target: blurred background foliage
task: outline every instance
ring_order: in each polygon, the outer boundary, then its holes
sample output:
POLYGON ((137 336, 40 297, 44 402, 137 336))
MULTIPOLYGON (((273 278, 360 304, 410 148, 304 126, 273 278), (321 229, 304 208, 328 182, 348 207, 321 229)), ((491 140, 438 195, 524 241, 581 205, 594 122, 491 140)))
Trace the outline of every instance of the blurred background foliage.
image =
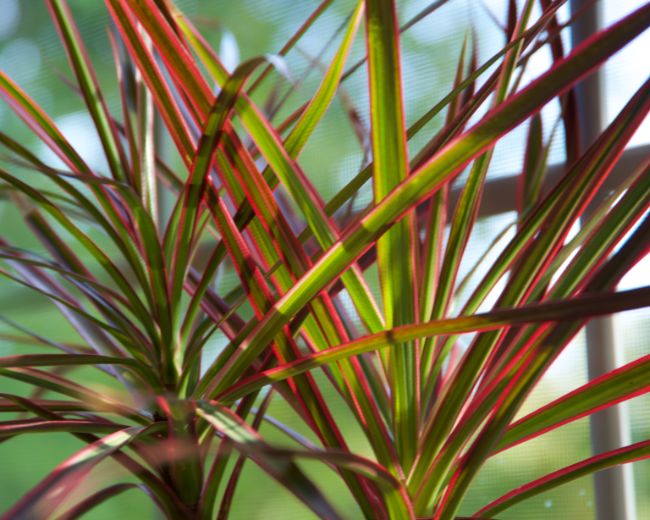
MULTIPOLYGON (((45 6, 38 0, 0 0, 0 66, 46 110, 94 168, 102 169, 99 144, 82 103, 65 82, 71 77, 67 60, 45 6)), ((449 90, 462 43, 471 25, 478 35, 479 60, 487 58, 504 42, 498 22, 505 12, 503 1, 454 0, 406 33, 401 39, 407 118, 410 124, 449 90)), ((189 14, 231 70, 240 61, 266 52, 276 52, 318 4, 315 0, 175 0, 176 5, 189 14)), ((363 67, 344 82, 344 88, 300 158, 301 166, 327 201, 358 171, 364 160, 364 141, 355 132, 346 112, 355 111, 363 128, 369 119, 363 67)), ((484 469, 462 509, 467 514, 515 486, 590 455, 589 422, 584 418, 492 459, 484 469)), ((288 107, 296 107, 313 93, 320 76, 320 64, 330 57, 353 2, 340 0, 324 15, 286 58, 290 81, 278 74, 255 93, 255 100, 269 111, 291 91, 288 107)), ((60 434, 22 436, 0 446, 0 511, 5 509, 57 464, 82 446, 68 434, 60 434)), ((301 504, 253 465, 247 463, 232 509, 232 519, 312 518, 301 504)), ((97 0, 72 0, 70 4, 111 108, 118 114, 117 82, 107 34, 109 22, 104 3, 97 0)), ((0 282, 0 314, 53 340, 77 341, 70 328, 46 300, 4 280, 0 282)), ((522 504, 499 516, 504 519, 570 518, 578 520, 595 518, 592 478, 586 477, 522 504)), ((525 413, 586 382, 585 339, 581 334, 559 359, 527 402, 525 413)), ((626 362, 649 352, 650 323, 647 310, 622 314, 616 318, 626 362)), ((94 510, 88 519, 147 518, 156 515, 147 499, 132 489, 94 510)), ((525 128, 520 128, 499 144, 489 175, 493 177, 516 174, 521 164, 525 128)), ((333 472, 318 463, 302 465, 349 518, 357 517, 352 497, 333 472)), ((514 212, 481 219, 471 239, 465 273, 501 230, 515 221, 514 212)), ((0 201, 1 231, 15 243, 38 251, 42 247, 29 236, 15 207, 0 201)), ((55 160, 6 107, 0 105, 0 122, 5 132, 50 162, 55 160)), ((650 399, 646 396, 631 401, 632 442, 650 437, 650 399)), ((635 464, 635 484, 639 518, 650 518, 650 461, 635 464)), ((310 439, 315 440, 288 408, 275 401, 268 414, 310 439)), ((369 456, 362 434, 347 420, 346 439, 354 451, 369 456)), ((430 2, 407 0, 399 2, 402 24, 430 2)), ((99 390, 110 393, 110 381, 91 369, 80 373, 99 390)), ((0 336, 0 351, 4 355, 35 350, 0 336)), ((107 479, 121 471, 107 460, 88 478, 107 479)), ((564 160, 562 131, 557 134, 550 159, 553 164, 564 160)), ((288 438, 267 422, 261 432, 271 441, 286 443, 288 438)), ((416 150, 443 121, 436 120, 409 145, 416 150)), ((554 102, 543 110, 545 128, 548 132, 559 111, 554 102)), ((355 202, 354 210, 364 207, 371 201, 371 188, 367 185, 355 202)), ((548 65, 549 56, 542 52, 531 64, 531 75, 548 65)), ((2 379, 0 390, 24 395, 19 383, 2 379)), ((353 63, 365 53, 363 38, 358 37, 349 63, 353 63)), ((162 153, 180 172, 180 163, 162 139, 162 153)), ((625 282, 628 287, 639 285, 643 266, 625 282)), ((345 426, 345 406, 331 406, 345 426)), ((272 120, 277 124, 291 111, 282 107, 272 120)), ((321 385, 327 399, 338 399, 327 385, 321 385)), ((7 323, 0 323, 0 332, 8 334, 15 330, 7 323)), ((230 273, 224 272, 221 283, 227 288, 230 273)), ((612 71, 620 75, 627 73, 615 65, 612 71)), ((615 100, 607 109, 612 115, 616 109, 615 100)), ((647 141, 647 131, 635 141, 647 141)))

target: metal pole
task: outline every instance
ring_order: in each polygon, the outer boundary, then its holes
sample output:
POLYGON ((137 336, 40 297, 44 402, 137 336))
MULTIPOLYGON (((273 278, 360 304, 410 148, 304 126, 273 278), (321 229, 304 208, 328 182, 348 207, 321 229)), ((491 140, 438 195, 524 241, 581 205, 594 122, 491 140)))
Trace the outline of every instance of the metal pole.
MULTIPOLYGON (((594 477, 594 486, 597 520, 636 520, 633 477, 631 465, 623 465, 597 473, 594 477)), ((599 318, 591 321, 586 328, 588 370, 589 378, 593 379, 616 368, 620 363, 620 348, 616 350, 616 342, 613 318, 599 318)), ((593 142, 602 130, 604 117, 603 112, 604 101, 600 72, 595 72, 576 87, 579 123, 583 150, 593 142)), ((629 426, 629 418, 624 407, 618 405, 599 412, 591 416, 591 429, 592 451, 596 454, 615 449, 630 443, 629 426)), ((601 28, 601 2, 590 0, 570 0, 571 14, 582 13, 571 27, 571 40, 574 47, 601 28)))

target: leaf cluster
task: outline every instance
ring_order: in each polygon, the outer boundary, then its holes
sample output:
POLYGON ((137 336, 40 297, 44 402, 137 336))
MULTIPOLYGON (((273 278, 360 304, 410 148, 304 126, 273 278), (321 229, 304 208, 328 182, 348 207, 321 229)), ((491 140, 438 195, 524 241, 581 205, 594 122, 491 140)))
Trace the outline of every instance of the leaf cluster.
MULTIPOLYGON (((574 420, 648 391, 649 356, 641 357, 516 420, 516 415, 549 366, 591 318, 650 305, 650 287, 617 292, 619 280, 648 252, 650 161, 620 180, 611 173, 650 108, 650 82, 645 82, 591 146, 581 147, 573 87, 650 26, 649 4, 565 54, 557 12, 565 1, 543 0, 535 17, 534 1, 510 2, 502 49, 484 63, 478 57, 481 34, 469 34, 460 51, 454 84, 407 128, 400 51, 402 34, 447 4, 437 0, 401 27, 395 1, 358 0, 342 23, 330 61, 313 63, 320 82, 304 103, 294 101, 303 87, 288 74, 283 60, 334 2, 323 0, 277 54, 251 58, 229 71, 189 18, 167 0, 104 0, 114 28, 109 34, 122 106, 110 111, 66 0, 45 0, 75 77, 70 95, 81 98, 101 143, 106 169, 98 172, 66 138, 53 119, 8 75, 0 71, 0 96, 64 166, 52 165, 2 130, 0 140, 6 160, 0 171, 0 185, 41 247, 30 252, 0 235, 0 275, 48 300, 74 329, 78 342, 64 343, 15 323, 5 339, 30 350, 0 357, 0 376, 19 382, 27 392, 0 394, 0 438, 7 441, 24 434, 67 432, 86 444, 8 509, 2 518, 77 518, 120 493, 138 488, 169 518, 227 518, 244 464, 249 460, 291 492, 320 518, 344 518, 345 514, 301 465, 308 459, 332 467, 366 518, 453 518, 488 458, 574 420), (518 209, 515 227, 494 240, 497 255, 472 260, 466 245, 474 231, 496 144, 524 122, 529 130, 518 180, 518 209), (299 158, 336 98, 341 101, 365 162, 355 176, 329 201, 323 200, 299 158), (547 177, 549 149, 556 130, 544 132, 540 110, 550 102, 560 102, 568 162, 558 179, 547 177), (133 477, 77 494, 81 479, 108 457, 133 477), (364 435, 365 456, 349 446, 330 395, 336 394, 364 435), (366 70, 370 120, 364 122, 344 87, 347 78, 366 70), (315 440, 306 439, 267 415, 272 400, 292 409, 315 440), (522 80, 531 57, 550 46, 555 62, 534 81, 522 80), (275 423, 288 442, 278 446, 259 433, 264 420, 275 423), (112 382, 115 393, 101 392, 84 377, 90 367, 112 382), (359 212, 354 200, 367 181, 372 183, 373 201, 359 212), (364 41, 368 54, 358 62, 350 58, 355 40, 364 41), (476 262, 466 279, 459 276, 461 262, 476 262), (445 122, 433 133, 429 123, 437 117, 445 122), (453 192, 453 182, 463 174, 462 188, 453 192), (258 92, 269 92, 269 103, 260 103, 258 92), (602 184, 616 187, 604 197, 602 184), (224 272, 237 282, 224 285, 224 272)), ((520 501, 594 471, 650 456, 650 441, 643 441, 569 466, 513 490, 476 511, 475 518, 491 518, 520 501)))

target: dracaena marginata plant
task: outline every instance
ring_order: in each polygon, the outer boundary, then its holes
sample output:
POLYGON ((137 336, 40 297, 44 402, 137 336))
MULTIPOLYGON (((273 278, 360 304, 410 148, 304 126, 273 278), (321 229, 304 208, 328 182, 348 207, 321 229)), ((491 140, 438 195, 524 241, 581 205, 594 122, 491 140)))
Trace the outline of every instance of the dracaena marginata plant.
MULTIPOLYGON (((0 434, 4 441, 26 434, 68 433, 87 444, 6 509, 4 518, 76 518, 129 489, 142 490, 165 518, 225 518, 234 499, 254 500, 255 490, 236 490, 243 464, 255 464, 321 518, 454 519, 487 459, 553 429, 649 390, 650 356, 640 358, 524 416, 514 417, 552 362, 591 318, 649 305, 650 287, 617 292, 617 282, 648 252, 650 176, 648 162, 618 182, 609 175, 650 107, 650 83, 645 82, 591 146, 581 150, 572 88, 650 26, 650 3, 566 53, 559 38, 568 25, 558 21, 559 0, 510 2, 503 47, 485 63, 477 57, 482 34, 470 34, 460 50, 454 83, 409 128, 405 124, 400 35, 447 3, 437 1, 400 27, 396 1, 360 0, 344 19, 331 60, 312 66, 321 79, 306 101, 294 103, 296 82, 279 102, 261 103, 259 93, 274 82, 288 87, 281 61, 334 3, 322 1, 276 55, 250 59, 229 72, 195 26, 169 0, 105 0, 111 21, 109 53, 113 52, 122 109, 110 111, 66 0, 45 0, 75 78, 69 94, 84 103, 102 146, 106 171, 92 169, 82 149, 75 149, 39 105, 3 71, 0 86, 3 100, 61 161, 53 165, 2 130, 3 160, 0 183, 41 247, 32 251, 17 247, 5 233, 0 244, 3 276, 49 300, 76 331, 77 342, 61 342, 23 326, 12 337, 16 345, 31 344, 39 349, 0 357, 0 376, 23 384, 24 393, 2 392, 0 434), (528 124, 527 149, 522 153, 517 222, 490 263, 467 298, 457 299, 467 282, 458 273, 474 228, 495 144, 521 124, 528 124), (324 200, 301 165, 301 153, 350 75, 367 72, 368 120, 363 124, 347 99, 349 122, 359 134, 363 166, 330 201, 324 200), (550 140, 542 129, 541 108, 560 100, 568 164, 553 182, 545 181, 550 140), (290 408, 310 432, 310 439, 276 423, 286 443, 271 442, 259 434, 272 400, 290 408), (305 468, 305 460, 331 467, 359 508, 352 516, 305 468), (363 455, 345 442, 341 415, 327 396, 335 394, 365 435, 363 455), (554 63, 533 81, 522 80, 530 57, 551 48, 554 63), (122 472, 79 486, 104 459, 113 459, 122 472), (351 203, 367 181, 375 197, 361 212, 351 203), (114 381, 112 393, 94 388, 88 369, 114 381), (238 284, 223 290, 213 281, 224 271, 236 274, 238 284), (359 61, 348 59, 355 39, 365 42, 366 56, 359 61), (164 151, 156 134, 162 135, 178 155, 175 166, 164 151), (216 334, 226 339, 223 348, 209 355, 206 347, 216 334), (450 197, 452 181, 465 174, 458 198, 450 197), (616 185, 608 197, 596 196, 605 180, 616 185), (438 116, 444 122, 434 134, 427 123, 438 116), (409 141, 416 135, 423 144, 409 154, 409 141), (465 333, 472 339, 465 348, 457 340, 465 333), (578 220, 580 232, 568 234, 578 220)), ((595 471, 650 456, 649 440, 584 460, 516 488, 474 513, 475 518, 492 518, 520 501, 595 471)))

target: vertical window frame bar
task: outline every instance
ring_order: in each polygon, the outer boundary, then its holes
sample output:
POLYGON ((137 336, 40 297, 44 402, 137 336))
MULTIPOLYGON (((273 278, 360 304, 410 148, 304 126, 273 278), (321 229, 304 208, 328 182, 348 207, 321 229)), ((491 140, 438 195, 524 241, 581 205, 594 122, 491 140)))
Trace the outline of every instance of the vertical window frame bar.
MULTIPOLYGON (((608 520, 617 519, 636 520, 633 473, 631 465, 621 465, 594 474, 594 491, 597 520, 608 520)), ((615 325, 613 317, 593 319, 586 327, 586 340, 588 375, 590 380, 613 370, 619 366, 622 360, 622 349, 617 347, 616 342, 615 325)), ((603 129, 605 102, 601 68, 576 86, 576 97, 582 150, 586 149, 597 137, 603 129)), ((596 454, 615 449, 630 443, 629 418, 626 405, 617 405, 594 414, 590 418, 590 428, 592 451, 596 454)), ((586 0, 570 0, 571 15, 581 13, 570 27, 571 43, 573 48, 602 28, 602 1, 586 0)))

